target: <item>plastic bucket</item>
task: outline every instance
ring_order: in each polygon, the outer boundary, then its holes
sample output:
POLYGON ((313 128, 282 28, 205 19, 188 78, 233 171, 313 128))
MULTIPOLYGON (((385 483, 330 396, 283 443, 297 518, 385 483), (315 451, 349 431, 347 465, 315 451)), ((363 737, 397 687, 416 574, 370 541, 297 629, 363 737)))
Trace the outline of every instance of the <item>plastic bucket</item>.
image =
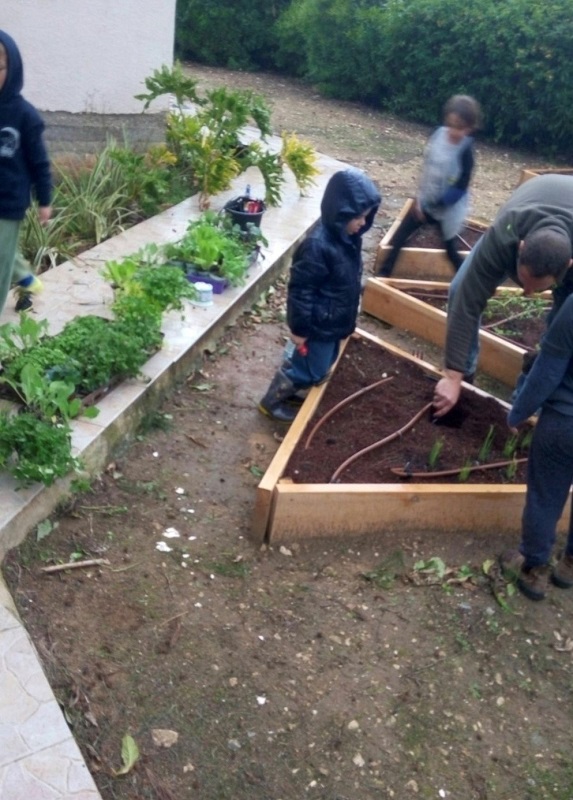
POLYGON ((247 231, 249 222, 260 229, 262 217, 266 208, 264 201, 260 200, 255 200, 247 196, 240 196, 227 202, 224 207, 225 212, 231 216, 233 223, 239 225, 241 229, 247 231), (257 208, 257 210, 247 210, 251 206, 257 208))

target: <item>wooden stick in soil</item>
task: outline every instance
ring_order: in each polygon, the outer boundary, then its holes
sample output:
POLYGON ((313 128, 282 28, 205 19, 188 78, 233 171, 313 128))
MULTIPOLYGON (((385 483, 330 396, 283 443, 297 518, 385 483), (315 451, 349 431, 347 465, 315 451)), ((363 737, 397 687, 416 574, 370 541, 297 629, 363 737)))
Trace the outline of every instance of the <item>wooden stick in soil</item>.
MULTIPOLYGON (((390 468, 391 472, 401 478, 414 478, 418 479, 423 478, 449 477, 461 474, 464 470, 464 468, 458 468, 446 470, 430 472, 414 472, 408 471, 402 468, 390 468)), ((480 470, 486 470, 497 469, 509 466, 513 464, 518 464, 525 463, 529 460, 526 458, 520 458, 485 464, 480 464, 465 468, 467 473, 480 470)))
POLYGON ((110 564, 109 560, 104 558, 100 558, 98 559, 92 559, 81 561, 70 562, 63 564, 53 565, 40 568, 40 571, 44 573, 54 573, 70 569, 86 568, 95 566, 108 565, 110 564))
POLYGON ((423 407, 412 419, 401 428, 388 436, 355 453, 340 465, 330 479, 330 483, 334 483, 345 468, 362 456, 398 438, 404 433, 416 424, 419 419, 432 408, 433 404, 431 401, 423 407))
POLYGON ((308 435, 305 445, 305 450, 308 448, 314 436, 321 426, 325 422, 339 410, 349 404, 360 396, 393 379, 393 375, 382 379, 350 395, 341 401, 327 412, 315 425, 308 435))

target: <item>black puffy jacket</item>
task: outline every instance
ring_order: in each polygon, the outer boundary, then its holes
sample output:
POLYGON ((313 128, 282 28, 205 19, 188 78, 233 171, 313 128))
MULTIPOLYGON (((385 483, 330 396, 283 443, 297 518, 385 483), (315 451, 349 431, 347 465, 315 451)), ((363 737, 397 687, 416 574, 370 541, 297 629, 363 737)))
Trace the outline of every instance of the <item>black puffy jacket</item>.
POLYGON ((334 174, 327 184, 321 204, 321 221, 297 249, 293 257, 288 287, 287 308, 287 321, 292 334, 313 340, 332 341, 343 339, 352 333, 355 327, 361 292, 362 259, 361 254, 362 236, 371 226, 381 201, 380 194, 371 180, 357 169, 347 169, 334 174), (351 219, 358 217, 367 211, 366 223, 358 233, 351 235, 346 233, 346 226, 351 219))

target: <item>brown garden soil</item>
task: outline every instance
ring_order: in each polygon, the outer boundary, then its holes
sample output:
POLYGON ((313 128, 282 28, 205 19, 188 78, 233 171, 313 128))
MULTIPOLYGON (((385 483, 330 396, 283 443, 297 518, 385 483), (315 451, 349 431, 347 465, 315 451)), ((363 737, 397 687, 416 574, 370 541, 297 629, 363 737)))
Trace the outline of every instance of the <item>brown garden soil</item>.
MULTIPOLYGON (((175 388, 131 444, 127 442, 102 475, 8 555, 3 572, 68 721, 105 800, 377 800, 381 798, 469 800, 570 800, 572 783, 571 724, 573 713, 573 594, 550 588, 546 602, 534 604, 512 593, 491 565, 498 553, 517 541, 492 529, 488 534, 437 534, 423 517, 415 533, 380 532, 368 540, 344 539, 260 547, 249 539, 256 487, 285 433, 255 408, 280 360, 285 337, 283 280, 227 333, 189 379, 175 388), (119 777, 122 738, 129 733, 137 744, 141 757, 128 774, 119 777), (44 567, 93 556, 110 562, 100 566, 47 574, 44 567)), ((273 102, 275 129, 296 130, 323 152, 366 169, 383 189, 383 210, 365 243, 366 271, 372 271, 379 240, 415 187, 428 130, 362 106, 322 99, 310 88, 282 78, 189 67, 204 87, 225 83, 262 92, 273 102)), ((488 222, 516 185, 523 166, 544 166, 538 158, 479 143, 473 212, 488 222)), ((410 351, 421 344, 399 331, 361 317, 360 326, 410 351)), ((442 353, 423 344, 425 359, 439 365, 442 353)))
MULTIPOLYGON (((407 241, 405 247, 411 248, 444 250, 443 241, 435 226, 428 225, 424 225, 413 233, 407 241)), ((468 225, 464 225, 460 231, 458 239, 458 245, 460 250, 467 250, 472 248, 482 236, 484 231, 468 225)))
POLYGON ((503 451, 511 445, 506 420, 507 410, 495 399, 464 389, 457 408, 440 421, 435 418, 430 408, 436 381, 414 363, 390 353, 367 339, 353 337, 348 343, 314 416, 303 433, 284 473, 296 483, 395 483, 401 480, 392 470, 397 469, 410 473, 457 472, 450 476, 423 477, 421 482, 436 483, 459 482, 462 468, 503 462, 505 466, 494 469, 476 469, 462 479, 474 483, 525 483, 524 464, 507 466, 513 456, 519 459, 527 457, 527 451, 517 448, 508 455, 503 451), (355 459, 340 473, 340 466, 360 451, 390 437, 401 429, 403 434, 355 459), (374 385, 384 378, 389 379, 328 416, 332 409, 358 391, 374 385), (420 417, 411 428, 406 428, 415 417, 420 417))
MULTIPOLYGON (((482 317, 481 328, 511 343, 531 351, 536 351, 541 338, 547 326, 546 319, 551 306, 551 301, 537 297, 527 298, 519 296, 512 300, 508 298, 503 302, 493 299, 489 301, 482 317)), ((433 292, 431 287, 414 289, 401 288, 400 291, 443 311, 447 310, 447 291, 443 289, 437 289, 433 292)))

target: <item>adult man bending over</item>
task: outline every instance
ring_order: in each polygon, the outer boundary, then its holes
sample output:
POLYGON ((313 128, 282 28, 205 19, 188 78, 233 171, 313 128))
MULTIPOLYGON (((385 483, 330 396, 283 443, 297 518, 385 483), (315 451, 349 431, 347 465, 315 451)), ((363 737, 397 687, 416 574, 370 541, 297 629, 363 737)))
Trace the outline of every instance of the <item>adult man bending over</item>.
POLYGON ((522 287, 525 297, 553 287, 553 307, 550 313, 551 318, 569 294, 573 292, 572 248, 573 236, 573 177, 549 174, 534 178, 519 186, 497 215, 493 223, 471 251, 452 281, 449 292, 444 375, 437 384, 434 395, 434 412, 437 417, 443 416, 452 409, 459 399, 462 380, 473 380, 478 358, 480 317, 489 299, 508 277, 522 287))

